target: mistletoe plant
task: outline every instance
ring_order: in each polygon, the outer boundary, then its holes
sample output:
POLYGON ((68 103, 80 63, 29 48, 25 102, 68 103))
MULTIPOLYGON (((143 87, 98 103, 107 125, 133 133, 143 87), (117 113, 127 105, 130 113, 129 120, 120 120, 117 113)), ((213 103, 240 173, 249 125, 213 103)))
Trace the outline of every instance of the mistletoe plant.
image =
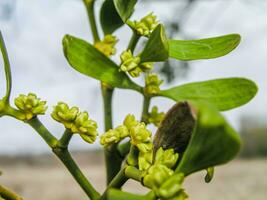
MULTIPOLYGON (((105 133, 100 135, 100 142, 104 149, 106 162, 107 186, 106 190, 101 195, 93 186, 76 164, 68 150, 69 144, 74 134, 80 135, 83 140, 89 144, 94 143, 98 135, 97 123, 91 119, 86 111, 80 111, 78 107, 72 107, 63 102, 58 102, 50 116, 66 128, 61 138, 57 138, 43 125, 37 116, 45 114, 47 109, 46 102, 39 98, 33 93, 19 95, 14 101, 16 108, 10 104, 11 84, 11 72, 8 57, 2 36, 0 41, 4 64, 6 79, 6 93, 0 102, 0 117, 10 116, 32 127, 44 140, 69 171, 90 199, 95 200, 152 200, 156 199, 167 200, 183 200, 188 198, 183 185, 184 180, 193 173, 203 170, 208 171, 204 181, 210 182, 213 176, 215 166, 226 163, 235 157, 239 151, 241 142, 239 136, 219 112, 227 111, 245 104, 253 98, 257 91, 257 86, 250 80, 243 78, 225 78, 186 84, 163 90, 160 87, 163 82, 157 74, 153 73, 155 63, 165 61, 169 58, 186 61, 217 58, 226 55, 236 48, 240 42, 240 36, 236 34, 198 40, 177 40, 168 38, 165 33, 163 24, 158 21, 155 15, 151 13, 139 20, 132 20, 131 16, 138 0, 105 0, 100 11, 100 22, 103 33, 103 37, 99 35, 98 26, 95 19, 94 0, 83 0, 88 15, 94 41, 91 45, 86 41, 67 34, 63 39, 64 54, 70 66, 77 71, 89 77, 100 81, 104 105, 104 115, 105 133), (142 95, 144 99, 141 118, 139 121, 133 114, 128 114, 120 125, 113 127, 112 120, 112 97, 115 89, 128 89, 142 95), (110 57, 116 55, 116 45, 119 41, 113 33, 124 24, 133 31, 128 47, 120 54, 120 63, 113 62, 110 57), (144 195, 131 194, 120 189, 129 178, 135 180, 151 191, 144 195), (176 103, 166 114, 159 111, 156 105, 151 106, 151 98, 163 97, 173 99, 176 103), (135 48, 140 38, 144 38, 146 43, 142 51, 136 53, 135 48), (148 124, 153 124, 158 128, 154 137, 147 127, 148 124), (135 77, 144 77, 144 84, 140 85, 135 82, 135 77)), ((3 186, 0 186, 0 197, 9 200, 21 199, 18 195, 3 186)))

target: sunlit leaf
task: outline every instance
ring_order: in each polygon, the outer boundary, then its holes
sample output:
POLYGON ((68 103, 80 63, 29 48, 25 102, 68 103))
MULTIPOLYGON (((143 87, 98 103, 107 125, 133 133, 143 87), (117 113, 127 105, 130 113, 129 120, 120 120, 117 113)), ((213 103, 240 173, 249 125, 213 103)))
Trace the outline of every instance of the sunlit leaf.
POLYGON ((196 40, 169 40, 169 44, 170 48, 169 53, 170 53, 170 57, 180 60, 188 61, 191 60, 208 59, 220 57, 225 55, 229 53, 236 48, 239 44, 241 39, 240 35, 236 34, 229 34, 231 35, 227 35, 218 37, 196 40))
POLYGON ((113 0, 105 0, 101 8, 100 15, 100 20, 102 28, 105 34, 105 35, 110 34, 111 34, 120 27, 124 24, 124 23, 120 17, 114 5, 114 4, 113 0))
POLYGON ((137 2, 137 0, 113 0, 118 13, 123 21, 126 22, 131 16, 134 10, 135 5, 137 2))
POLYGON ((257 92, 257 87, 253 81, 243 78, 227 78, 223 79, 217 79, 208 81, 191 83, 179 86, 166 90, 161 91, 160 95, 170 98, 176 101, 197 100, 203 100, 207 101, 216 106, 219 110, 223 111, 238 107, 243 105, 250 101, 254 97, 257 92))
POLYGON ((101 81, 106 83, 114 87, 129 89, 132 89, 140 92, 142 88, 130 80, 128 76, 124 73, 119 71, 119 67, 112 61, 99 51, 93 46, 85 41, 69 35, 66 35, 63 39, 64 54, 68 61, 71 66, 76 70, 83 74, 101 81))
POLYGON ((241 144, 240 137, 217 110, 217 109, 209 104, 201 102, 194 102, 193 105, 197 112, 197 119, 194 130, 191 137, 190 141, 177 168, 176 167, 176 172, 181 172, 188 175, 194 172, 218 165, 226 163, 234 158, 237 154, 240 148, 241 144))
POLYGON ((140 55, 142 63, 143 62, 158 62, 167 60, 169 56, 169 48, 168 41, 166 37, 165 31, 163 25, 159 24, 157 27, 152 33, 141 55, 140 55))

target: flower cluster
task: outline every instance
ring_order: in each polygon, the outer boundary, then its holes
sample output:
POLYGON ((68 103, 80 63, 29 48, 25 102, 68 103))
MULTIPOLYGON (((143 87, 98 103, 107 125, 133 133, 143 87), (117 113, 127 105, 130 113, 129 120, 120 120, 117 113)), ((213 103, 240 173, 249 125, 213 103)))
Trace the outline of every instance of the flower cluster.
POLYGON ((116 54, 116 50, 115 45, 116 45, 118 41, 116 37, 112 35, 106 35, 102 41, 99 41, 94 44, 95 48, 96 48, 101 52, 108 57, 116 54))
POLYGON ((187 197, 183 190, 181 185, 184 179, 184 175, 180 173, 181 174, 175 174, 172 168, 176 165, 178 158, 178 154, 174 152, 174 150, 173 149, 163 150, 161 147, 156 153, 155 159, 152 166, 150 166, 143 178, 143 184, 154 191, 159 198, 166 200, 183 200, 187 198, 187 197))
POLYGON ((63 102, 59 102, 54 108, 53 112, 51 114, 52 118, 57 121, 63 124, 67 130, 68 128, 72 133, 76 133, 80 135, 82 139, 89 143, 93 143, 95 141, 98 134, 97 131, 97 123, 89 118, 89 116, 87 112, 79 112, 79 108, 75 107, 70 108, 67 104, 63 102))
POLYGON ((40 98, 37 98, 36 94, 32 93, 27 94, 29 95, 24 95, 22 94, 18 96, 20 97, 15 98, 15 104, 18 109, 25 114, 25 119, 28 120, 29 120, 39 115, 45 114, 46 110, 47 110, 46 101, 41 101, 40 98))
POLYGON ((157 26, 159 22, 158 23, 157 18, 153 13, 149 13, 148 15, 144 17, 139 21, 130 21, 130 20, 127 22, 131 28, 135 30, 139 35, 149 37, 150 35, 157 26))
POLYGON ((132 54, 131 50, 127 50, 122 53, 120 57, 121 59, 121 63, 120 70, 124 72, 128 72, 130 76, 135 77, 139 77, 142 72, 146 72, 152 69, 153 69, 153 63, 149 62, 142 63, 140 57, 136 56, 136 57, 132 54))
POLYGON ((158 112, 158 108, 157 106, 153 106, 151 112, 148 113, 148 119, 147 119, 149 123, 151 123, 158 127, 159 127, 159 126, 165 115, 165 113, 163 112, 158 112))
POLYGON ((144 93, 147 95, 153 96, 154 95, 158 94, 160 91, 160 86, 163 82, 164 81, 160 79, 157 74, 151 73, 146 76, 145 83, 144 93))
POLYGON ((106 133, 101 136, 100 140, 100 144, 106 147, 119 142, 123 139, 129 135, 129 132, 126 126, 122 125, 119 126, 114 129, 111 129, 106 132, 106 133))

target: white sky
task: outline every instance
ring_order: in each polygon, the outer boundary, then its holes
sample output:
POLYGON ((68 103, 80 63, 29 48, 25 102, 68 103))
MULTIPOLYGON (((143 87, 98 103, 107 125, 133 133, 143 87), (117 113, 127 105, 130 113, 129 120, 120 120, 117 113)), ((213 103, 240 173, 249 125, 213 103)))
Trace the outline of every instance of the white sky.
MULTIPOLYGON (((99 83, 78 73, 69 67, 63 55, 61 40, 66 33, 89 40, 91 39, 85 11, 81 1, 75 0, 48 0, 44 1, 38 0, 18 0, 12 17, 8 20, 0 20, 0 28, 4 36, 8 50, 13 72, 13 89, 12 94, 13 98, 22 93, 34 92, 47 101, 50 107, 48 113, 58 101, 64 101, 72 105, 77 105, 83 110, 89 111, 91 117, 98 122, 102 121, 102 103, 99 88, 99 83)), ((185 33, 191 36, 200 38, 216 36, 231 33, 239 33, 242 37, 241 45, 231 54, 219 59, 193 62, 188 79, 174 84, 192 81, 207 80, 222 77, 238 77, 243 76, 256 81, 259 87, 259 92, 256 98, 249 104, 229 112, 226 115, 235 128, 239 129, 239 120, 242 115, 260 116, 266 119, 267 94, 267 68, 267 17, 266 13, 267 3, 263 1, 233 0, 229 1, 223 0, 219 1, 202 1, 195 7, 191 16, 184 27, 185 33)), ((0 121, 0 154, 7 153, 37 153, 50 150, 37 134, 30 127, 13 119, 4 117, 0 121)), ((139 94, 123 90, 116 90, 114 101, 115 120, 113 124, 118 125, 128 112, 140 116, 142 99, 139 94)), ((138 18, 153 10, 162 21, 174 16, 176 0, 171 3, 155 3, 151 5, 138 5, 137 12, 134 17, 138 18)), ((62 133, 64 127, 53 121, 48 115, 40 118, 57 137, 62 133)), ((119 30, 117 34, 120 39, 119 51, 123 50, 131 32, 127 27, 119 30)), ((77 135, 72 142, 72 148, 76 149, 96 147, 84 143, 77 135)), ((162 109, 167 109, 174 102, 157 98, 153 103, 158 105, 162 109)), ((5 93, 3 69, 0 67, 0 97, 5 93)), ((1 11, 1 3, 5 0, 0 0, 0 13, 1 11)), ((101 133, 103 127, 99 122, 101 133)))

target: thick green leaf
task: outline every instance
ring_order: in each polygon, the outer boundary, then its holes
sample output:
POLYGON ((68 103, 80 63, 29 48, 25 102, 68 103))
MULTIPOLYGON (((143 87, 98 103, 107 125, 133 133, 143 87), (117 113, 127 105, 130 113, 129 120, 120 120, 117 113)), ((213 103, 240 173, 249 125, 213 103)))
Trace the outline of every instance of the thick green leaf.
POLYGON ((159 24, 155 30, 154 30, 149 39, 141 55, 140 55, 142 63, 143 62, 159 62, 167 60, 169 56, 169 47, 168 42, 163 25, 161 24, 159 24))
POLYGON ((66 35, 63 39, 64 54, 70 65, 76 70, 83 74, 91 77, 106 83, 114 87, 137 90, 135 91, 141 92, 142 88, 130 80, 128 76, 124 73, 119 71, 119 67, 112 61, 99 51, 93 46, 85 41, 69 35, 66 35))
POLYGON ((177 153, 183 153, 185 150, 188 144, 195 125, 195 115, 192 110, 190 106, 187 102, 180 102, 176 104, 166 113, 166 114, 159 127, 155 135, 153 143, 154 143, 154 152, 158 152, 157 151, 161 146, 164 150, 169 149, 173 149, 177 153))
POLYGON ((223 79, 217 79, 208 81, 191 83, 179 86, 166 90, 161 91, 159 95, 167 97, 172 99, 176 101, 195 100, 204 100, 209 102, 217 107, 221 111, 229 110, 243 105, 250 101, 254 97, 257 92, 257 87, 253 81, 243 78, 227 78, 223 79))
POLYGON ((188 61, 191 60, 208 59, 220 57, 225 55, 229 53, 236 48, 239 44, 241 39, 240 35, 236 34, 229 34, 231 35, 227 35, 218 37, 196 40, 189 40, 185 41, 181 40, 169 40, 170 52, 169 50, 170 56, 171 57, 180 60, 188 61))
POLYGON ((125 23, 121 20, 121 19, 115 7, 113 0, 105 0, 101 8, 100 15, 100 19, 102 28, 105 34, 105 35, 110 34, 111 34, 125 23))
POLYGON ((181 172, 188 175, 194 172, 218 165, 226 163, 234 158, 237 154, 239 150, 241 145, 241 141, 239 136, 226 121, 218 111, 211 105, 206 103, 194 102, 193 105, 197 111, 197 119, 196 124, 189 143, 187 148, 183 155, 182 159, 176 169, 176 172, 181 172))
POLYGON ((123 21, 126 22, 131 16, 134 10, 135 5, 137 2, 137 0, 113 0, 118 13, 123 21))

